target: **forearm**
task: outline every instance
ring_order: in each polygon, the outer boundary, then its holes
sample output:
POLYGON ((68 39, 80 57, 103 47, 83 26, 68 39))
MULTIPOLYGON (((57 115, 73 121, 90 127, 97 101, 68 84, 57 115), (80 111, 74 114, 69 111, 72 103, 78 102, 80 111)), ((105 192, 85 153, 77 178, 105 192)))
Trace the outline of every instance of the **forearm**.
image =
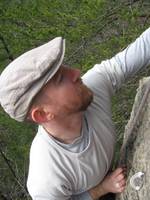
POLYGON ((150 28, 144 32, 132 43, 125 49, 121 52, 119 53, 111 59, 110 58, 110 63, 116 63, 116 66, 112 64, 114 70, 113 75, 113 77, 116 77, 116 83, 121 83, 115 88, 120 88, 120 87, 125 80, 132 76, 142 68, 147 66, 150 65, 150 28))
POLYGON ((80 194, 76 195, 72 195, 71 198, 71 200, 93 200, 93 199, 90 193, 88 192, 90 191, 85 191, 87 192, 84 192, 80 194))
POLYGON ((123 51, 119 53, 113 58, 118 64, 120 66, 125 78, 127 78, 131 75, 135 74, 138 71, 143 67, 150 65, 150 28, 145 31, 132 43, 123 51))
POLYGON ((92 200, 96 200, 106 194, 108 192, 105 192, 101 184, 99 184, 93 188, 89 190, 89 193, 92 199, 92 200))
POLYGON ((108 192, 104 192, 103 187, 102 189, 101 184, 98 184, 98 185, 94 187, 88 191, 84 192, 80 194, 71 196, 71 200, 96 200, 100 197, 106 194, 108 192))
POLYGON ((104 78, 105 76, 107 80, 105 84, 106 85, 107 85, 114 91, 118 90, 121 86, 128 78, 132 76, 137 72, 143 67, 150 65, 150 28, 144 32, 132 43, 125 49, 121 52, 117 54, 113 57, 111 59, 107 60, 104 61, 100 64, 95 65, 95 69, 98 73, 99 74, 103 74, 104 78))

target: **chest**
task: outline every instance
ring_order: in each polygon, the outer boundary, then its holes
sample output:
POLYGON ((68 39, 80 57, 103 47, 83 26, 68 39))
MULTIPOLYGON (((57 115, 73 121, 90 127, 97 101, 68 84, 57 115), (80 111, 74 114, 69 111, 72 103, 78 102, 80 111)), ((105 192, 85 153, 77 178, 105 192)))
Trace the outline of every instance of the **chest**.
POLYGON ((105 143, 102 138, 93 130, 92 134, 90 138, 90 141, 86 149, 82 152, 78 154, 74 154, 70 155, 63 152, 57 152, 57 156, 56 156, 54 161, 53 159, 54 166, 53 166, 60 178, 68 187, 73 193, 79 193, 83 191, 85 191, 98 184, 104 177, 109 169, 113 155, 114 142, 111 138, 108 142, 106 139, 105 143), (108 147, 112 147, 108 149, 107 150, 108 147))

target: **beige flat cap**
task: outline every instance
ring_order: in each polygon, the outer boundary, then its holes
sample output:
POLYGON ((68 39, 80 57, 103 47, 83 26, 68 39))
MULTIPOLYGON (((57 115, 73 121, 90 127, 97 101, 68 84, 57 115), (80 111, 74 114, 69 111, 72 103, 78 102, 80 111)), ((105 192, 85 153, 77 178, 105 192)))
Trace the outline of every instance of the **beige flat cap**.
POLYGON ((30 105, 32 101, 35 96, 41 89, 54 75, 57 71, 61 65, 64 57, 65 51, 65 41, 60 36, 54 39, 43 45, 33 49, 27 52, 20 56, 8 65, 0 75, 0 103, 3 108, 8 115, 12 118, 18 121, 24 121, 28 111, 30 105))

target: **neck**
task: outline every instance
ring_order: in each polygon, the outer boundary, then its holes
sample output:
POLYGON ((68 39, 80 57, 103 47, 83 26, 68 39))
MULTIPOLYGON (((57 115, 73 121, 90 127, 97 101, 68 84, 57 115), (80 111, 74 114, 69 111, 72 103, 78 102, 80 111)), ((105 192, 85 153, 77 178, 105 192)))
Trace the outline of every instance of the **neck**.
POLYGON ((61 142, 66 143, 72 143, 76 138, 80 136, 81 132, 82 124, 83 113, 79 112, 81 113, 77 113, 70 116, 68 116, 62 119, 56 119, 50 122, 49 122, 42 124, 42 125, 49 134, 54 137, 61 142))

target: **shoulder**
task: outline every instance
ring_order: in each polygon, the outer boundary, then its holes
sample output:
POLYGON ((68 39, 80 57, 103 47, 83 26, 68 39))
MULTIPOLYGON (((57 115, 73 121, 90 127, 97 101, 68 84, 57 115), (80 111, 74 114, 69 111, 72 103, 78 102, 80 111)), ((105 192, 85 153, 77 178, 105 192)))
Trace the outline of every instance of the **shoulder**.
POLYGON ((47 180, 43 181, 43 180, 39 182, 40 181, 32 182, 28 181, 27 184, 27 186, 29 193, 33 199, 36 199, 38 196, 38 198, 43 200, 43 199, 60 200, 68 200, 71 195, 71 191, 68 191, 67 186, 63 184, 61 184, 59 180, 59 183, 57 180, 51 179, 52 180, 47 180))
POLYGON ((68 180, 67 176, 65 176, 65 172, 61 169, 59 158, 61 156, 49 142, 39 134, 37 134, 33 141, 30 152, 30 160, 28 177, 27 184, 28 189, 31 196, 34 197, 33 199, 37 196, 41 196, 46 195, 46 198, 51 199, 62 199, 60 200, 65 199, 64 197, 71 195, 72 187, 71 189, 70 183, 68 180))
POLYGON ((40 166, 35 167, 37 168, 30 168, 27 184, 27 187, 29 192, 33 199, 36 197, 42 197, 43 200, 45 196, 45 199, 58 200, 65 200, 67 196, 68 197, 67 199, 71 196, 72 192, 71 186, 70 185, 67 179, 57 172, 57 170, 53 170, 51 167, 47 168, 47 165, 45 168, 40 166))

